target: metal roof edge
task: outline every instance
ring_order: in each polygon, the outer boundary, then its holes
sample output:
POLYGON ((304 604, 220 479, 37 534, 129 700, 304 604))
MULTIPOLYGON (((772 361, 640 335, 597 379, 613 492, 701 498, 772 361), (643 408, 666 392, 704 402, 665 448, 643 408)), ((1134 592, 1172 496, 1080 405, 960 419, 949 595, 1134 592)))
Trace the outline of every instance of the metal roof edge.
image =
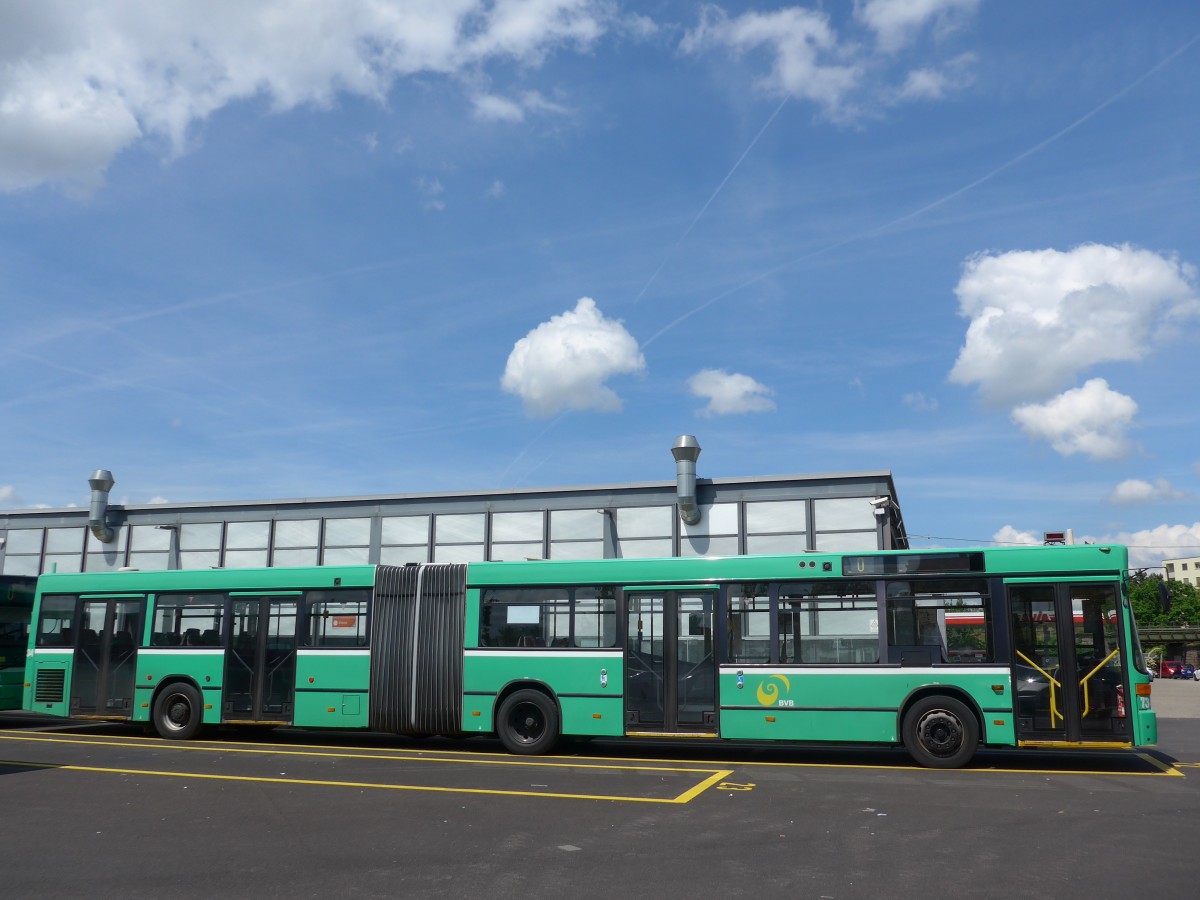
MULTIPOLYGON (((630 492, 640 490, 674 490, 676 482, 672 480, 568 486, 386 494, 330 497, 202 501, 155 504, 124 504, 110 503, 110 508, 126 511, 165 511, 208 508, 248 508, 270 506, 330 505, 486 497, 507 497, 544 494, 630 492)), ((854 472, 711 478, 698 477, 698 485, 766 484, 773 482, 842 481, 885 478, 895 493, 891 470, 869 470, 854 472)), ((87 514, 89 508, 85 505, 54 508, 43 507, 0 511, 0 516, 42 516, 87 514)))

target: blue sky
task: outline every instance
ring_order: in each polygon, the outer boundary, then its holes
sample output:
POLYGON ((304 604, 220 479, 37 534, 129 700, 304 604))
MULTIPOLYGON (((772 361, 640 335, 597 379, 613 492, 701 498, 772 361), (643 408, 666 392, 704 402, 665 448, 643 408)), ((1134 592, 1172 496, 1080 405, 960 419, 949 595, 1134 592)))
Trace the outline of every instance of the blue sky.
POLYGON ((669 447, 681 432, 699 436, 701 478, 891 469, 915 546, 1020 540, 1068 527, 1080 538, 1131 543, 1140 562, 1200 552, 1200 363, 1200 8, 1194 2, 891 0, 786 5, 536 0, 529 2, 47 2, 0 5, 0 362, 3 372, 0 508, 83 505, 94 468, 115 472, 114 499, 130 504, 554 486, 673 478, 669 447))

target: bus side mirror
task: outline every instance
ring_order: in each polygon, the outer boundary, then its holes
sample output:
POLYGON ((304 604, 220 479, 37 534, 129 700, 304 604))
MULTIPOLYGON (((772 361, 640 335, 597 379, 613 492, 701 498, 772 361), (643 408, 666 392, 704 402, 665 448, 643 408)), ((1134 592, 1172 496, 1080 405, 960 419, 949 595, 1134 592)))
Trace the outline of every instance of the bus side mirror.
POLYGON ((1159 603, 1165 613, 1169 613, 1171 608, 1171 593, 1166 579, 1159 581, 1158 588, 1159 603))

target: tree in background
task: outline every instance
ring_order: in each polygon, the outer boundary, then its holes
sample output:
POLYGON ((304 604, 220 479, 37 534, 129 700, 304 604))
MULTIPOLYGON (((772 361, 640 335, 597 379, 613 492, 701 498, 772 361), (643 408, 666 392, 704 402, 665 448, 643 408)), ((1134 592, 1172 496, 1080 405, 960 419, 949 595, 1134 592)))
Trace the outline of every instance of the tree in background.
POLYGON ((1138 625, 1143 627, 1152 626, 1166 627, 1175 626, 1200 626, 1200 591, 1194 586, 1177 581, 1165 581, 1170 597, 1170 611, 1165 611, 1159 597, 1163 578, 1156 574, 1151 575, 1144 570, 1138 570, 1130 577, 1130 602, 1138 625))

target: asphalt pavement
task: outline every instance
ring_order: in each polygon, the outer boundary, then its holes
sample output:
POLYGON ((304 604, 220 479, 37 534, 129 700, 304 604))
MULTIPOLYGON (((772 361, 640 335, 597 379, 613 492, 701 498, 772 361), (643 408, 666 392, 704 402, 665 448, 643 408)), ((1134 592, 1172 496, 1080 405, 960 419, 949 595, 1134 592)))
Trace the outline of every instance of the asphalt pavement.
POLYGON ((0 805, 5 811, 0 867, 4 898, 146 898, 461 897, 608 900, 617 897, 825 898, 1038 897, 1195 896, 1199 871, 1179 824, 1200 821, 1200 683, 1159 681, 1151 696, 1160 715, 1160 745, 1150 751, 986 751, 965 771, 916 769, 902 749, 606 743, 574 745, 552 757, 513 757, 489 739, 412 741, 389 736, 280 730, 272 733, 220 732, 200 742, 166 742, 126 726, 83 725, 18 714, 0 714, 0 805))
POLYGON ((1156 711, 1159 718, 1200 718, 1200 682, 1192 680, 1158 679, 1152 683, 1151 705, 1156 711))

